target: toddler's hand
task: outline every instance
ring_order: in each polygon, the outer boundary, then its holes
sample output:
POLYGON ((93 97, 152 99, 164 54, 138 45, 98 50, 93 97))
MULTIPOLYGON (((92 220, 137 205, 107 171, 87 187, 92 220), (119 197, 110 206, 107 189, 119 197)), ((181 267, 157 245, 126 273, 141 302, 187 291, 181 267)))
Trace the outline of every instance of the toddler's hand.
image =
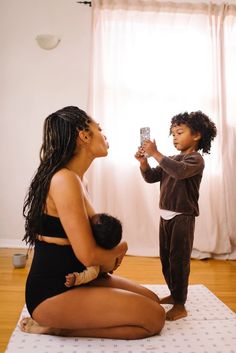
POLYGON ((142 147, 145 153, 146 152, 149 156, 153 156, 157 151, 157 148, 155 140, 151 141, 152 140, 145 140, 142 147))
POLYGON ((138 150, 135 155, 135 157, 140 163, 146 161, 147 159, 144 155, 145 152, 143 148, 142 147, 141 145, 138 149, 138 150))

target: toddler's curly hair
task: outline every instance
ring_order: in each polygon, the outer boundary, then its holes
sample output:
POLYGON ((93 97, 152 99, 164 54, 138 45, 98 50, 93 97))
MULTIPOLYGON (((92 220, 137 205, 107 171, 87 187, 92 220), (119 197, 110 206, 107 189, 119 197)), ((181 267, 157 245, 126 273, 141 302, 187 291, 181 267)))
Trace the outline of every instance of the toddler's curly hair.
POLYGON ((181 113, 175 116, 171 119, 170 134, 172 133, 172 128, 179 125, 183 124, 187 125, 190 129, 192 133, 200 132, 201 138, 198 143, 197 150, 202 150, 203 153, 210 153, 211 143, 216 136, 217 132, 216 126, 213 121, 211 121, 209 117, 205 114, 199 110, 199 111, 189 113, 187 112, 181 113))

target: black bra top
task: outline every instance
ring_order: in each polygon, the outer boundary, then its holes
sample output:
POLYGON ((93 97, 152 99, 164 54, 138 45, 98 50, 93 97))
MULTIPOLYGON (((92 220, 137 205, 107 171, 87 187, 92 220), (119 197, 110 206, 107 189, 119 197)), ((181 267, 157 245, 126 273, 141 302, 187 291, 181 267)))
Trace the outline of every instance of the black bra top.
POLYGON ((61 223, 60 219, 57 217, 46 214, 43 214, 40 221, 40 224, 38 232, 39 235, 52 237, 63 238, 67 238, 67 236, 61 223))

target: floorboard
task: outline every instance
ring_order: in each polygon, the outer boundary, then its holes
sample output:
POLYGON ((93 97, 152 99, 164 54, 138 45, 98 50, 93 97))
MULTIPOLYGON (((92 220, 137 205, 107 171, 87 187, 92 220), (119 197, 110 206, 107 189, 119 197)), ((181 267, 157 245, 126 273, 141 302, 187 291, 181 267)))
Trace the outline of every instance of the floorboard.
MULTIPOLYGON (((26 277, 30 266, 32 255, 29 258, 27 265, 24 269, 14 269, 12 265, 12 255, 16 252, 25 252, 25 249, 5 249, 1 248, 0 251, 0 338, 0 353, 4 353, 11 334, 15 327, 24 304, 24 289, 26 277)), ((191 260, 191 267, 190 284, 203 284, 232 310, 236 313, 236 261, 220 260, 209 259, 211 260, 191 260)), ((148 257, 125 256, 122 266, 116 272, 116 274, 132 279, 140 283, 147 284, 165 284, 161 271, 160 258, 148 257)))

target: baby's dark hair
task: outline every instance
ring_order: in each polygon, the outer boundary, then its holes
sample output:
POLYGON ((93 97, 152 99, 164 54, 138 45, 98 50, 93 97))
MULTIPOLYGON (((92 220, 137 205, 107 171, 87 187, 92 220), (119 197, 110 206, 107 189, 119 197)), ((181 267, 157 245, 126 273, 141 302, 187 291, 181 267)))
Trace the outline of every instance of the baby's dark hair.
POLYGON ((195 111, 197 112, 186 113, 188 112, 181 113, 173 117, 171 121, 170 134, 172 133, 172 128, 181 124, 183 124, 187 125, 190 129, 192 133, 197 133, 198 131, 201 135, 201 138, 198 143, 197 150, 202 150, 203 153, 210 153, 211 145, 211 141, 216 137, 217 131, 215 124, 210 119, 208 116, 200 111, 195 111))
POLYGON ((120 221, 116 218, 108 214, 104 213, 98 213, 91 217, 90 222, 93 234, 97 244, 103 248, 107 249, 111 249, 117 245, 118 245, 121 240, 122 236, 122 225, 120 221))

